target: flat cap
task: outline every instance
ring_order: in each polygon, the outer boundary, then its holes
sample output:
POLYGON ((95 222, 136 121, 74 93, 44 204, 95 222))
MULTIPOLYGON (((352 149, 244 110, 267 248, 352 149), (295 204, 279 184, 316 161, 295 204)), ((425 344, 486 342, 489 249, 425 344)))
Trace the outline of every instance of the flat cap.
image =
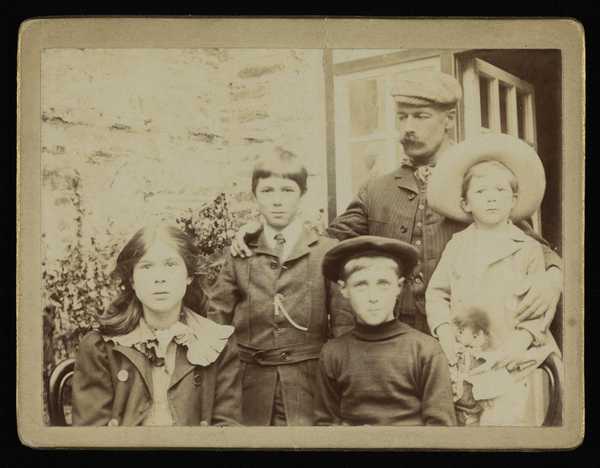
POLYGON ((412 271, 416 264, 419 256, 419 252, 413 245, 395 239, 376 236, 360 236, 355 238, 344 240, 328 250, 323 259, 322 264, 322 271, 324 276, 331 281, 335 282, 339 280, 344 267, 349 260, 361 257, 370 256, 378 256, 390 258, 394 260, 398 263, 402 276, 412 271))
POLYGON ((397 102, 402 103, 416 105, 429 105, 434 104, 448 106, 453 105, 462 98, 462 91, 459 82, 451 75, 439 71, 427 70, 416 70, 412 71, 408 71, 399 75, 392 85, 391 94, 397 102))

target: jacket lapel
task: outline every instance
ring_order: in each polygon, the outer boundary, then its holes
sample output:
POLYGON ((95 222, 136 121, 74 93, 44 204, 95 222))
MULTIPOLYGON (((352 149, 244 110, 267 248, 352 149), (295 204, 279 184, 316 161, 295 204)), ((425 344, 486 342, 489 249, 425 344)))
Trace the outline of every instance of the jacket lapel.
POLYGON ((255 254, 264 254, 276 257, 276 254, 271 250, 266 241, 264 230, 262 230, 257 239, 253 241, 248 241, 248 246, 253 250, 255 254))
POLYGON ((118 344, 115 343, 114 350, 120 353, 128 359, 136 368, 144 381, 151 396, 153 395, 152 371, 147 358, 135 349, 118 344))
POLYGON ((308 254, 312 245, 318 241, 318 235, 313 230, 303 226, 302 232, 292 251, 289 256, 284 263, 295 260, 304 256, 308 254))
POLYGON ((177 346, 174 369, 170 381, 169 388, 172 388, 174 386, 190 372, 194 369, 195 366, 189 362, 186 356, 186 351, 185 347, 181 346, 177 346))
POLYGON ((408 190, 417 194, 419 193, 419 188, 417 184, 417 181, 412 170, 409 167, 403 166, 397 170, 395 177, 398 187, 404 189, 408 190))
MULTIPOLYGON (((317 242, 319 237, 312 229, 303 226, 301 234, 293 248, 293 249, 289 256, 284 263, 295 260, 309 253, 312 245, 317 242)), ((263 230, 255 242, 249 242, 249 247, 253 249, 255 254, 264 254, 276 257, 276 255, 266 243, 265 235, 263 230)))
MULTIPOLYGON (((486 249, 478 259, 478 263, 489 266, 512 255, 521 249, 525 245, 526 235, 518 228, 511 224, 511 228, 507 236, 498 237, 497 242, 490 244, 490 248, 486 249)), ((459 262, 472 260, 472 248, 476 243, 476 226, 472 224, 459 234, 461 239, 462 253, 459 257, 459 262)))

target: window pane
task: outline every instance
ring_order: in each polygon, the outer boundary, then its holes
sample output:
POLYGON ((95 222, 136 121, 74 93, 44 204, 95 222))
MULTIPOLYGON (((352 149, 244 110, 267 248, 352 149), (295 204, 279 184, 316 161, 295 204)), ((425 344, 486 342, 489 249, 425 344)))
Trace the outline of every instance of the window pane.
POLYGON ((352 175, 352 192, 357 193, 361 185, 369 178, 384 174, 390 170, 389 165, 389 159, 386 154, 386 144, 385 140, 374 140, 370 141, 352 143, 350 149, 351 153, 352 175))
POLYGON ((349 82, 350 112, 351 136, 354 137, 366 136, 376 131, 381 125, 381 112, 379 100, 379 82, 375 79, 365 79, 349 82))
POLYGON ((490 80, 480 75, 479 78, 480 95, 481 115, 481 126, 486 128, 490 128, 489 117, 489 84, 490 80))

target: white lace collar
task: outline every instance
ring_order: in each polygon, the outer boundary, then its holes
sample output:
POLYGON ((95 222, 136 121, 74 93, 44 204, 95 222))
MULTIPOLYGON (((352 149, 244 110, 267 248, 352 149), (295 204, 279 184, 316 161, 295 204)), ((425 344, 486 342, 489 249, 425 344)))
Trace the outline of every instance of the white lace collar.
POLYGON ((185 346, 187 350, 186 357, 192 365, 207 366, 216 360, 225 347, 229 338, 234 333, 234 327, 226 325, 221 325, 203 317, 184 307, 184 311, 186 323, 179 321, 175 323, 167 329, 154 331, 142 317, 136 328, 127 334, 115 336, 102 336, 107 341, 111 341, 122 346, 131 347, 141 352, 148 348, 153 348, 157 358, 164 358, 168 344, 173 340, 179 345, 185 346))

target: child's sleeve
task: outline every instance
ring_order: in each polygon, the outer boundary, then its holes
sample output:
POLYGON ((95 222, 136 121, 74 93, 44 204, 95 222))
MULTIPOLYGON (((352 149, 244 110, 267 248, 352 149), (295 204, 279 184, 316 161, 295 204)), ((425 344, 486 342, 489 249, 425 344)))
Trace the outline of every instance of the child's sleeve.
POLYGON ((522 220, 515 224, 526 234, 540 244, 543 255, 544 270, 554 267, 562 270, 562 258, 551 248, 549 243, 542 237, 536 233, 528 222, 522 220))
MULTIPOLYGON (((546 337, 550 323, 555 313, 547 313, 539 317, 522 321, 516 324, 516 328, 526 330, 532 335, 533 339, 532 345, 536 346, 540 346, 546 343, 546 337)), ((526 276, 528 276, 543 272, 546 268, 545 256, 542 245, 535 241, 531 241, 527 249, 526 264, 524 267, 526 276)))
POLYGON ((420 361, 421 367, 420 371, 421 379, 421 411, 422 419, 425 425, 435 425, 452 426, 457 424, 450 377, 449 369, 447 360, 443 352, 437 343, 433 352, 426 352, 420 361))
POLYGON ((426 316, 429 327, 433 335, 437 337, 436 329, 441 325, 445 323, 450 323, 451 279, 451 268, 453 245, 452 239, 450 240, 443 252, 437 266, 430 279, 426 292, 426 316))
POLYGON ((349 301, 341 294, 339 285, 326 280, 328 284, 330 306, 329 308, 331 328, 331 333, 334 338, 350 331, 354 328, 355 322, 354 316, 349 301))
POLYGON ((318 369, 316 377, 315 406, 315 425, 322 426, 341 425, 340 402, 340 395, 338 389, 337 382, 331 370, 331 364, 332 358, 327 351, 327 345, 325 345, 322 350, 318 364, 318 369))
POLYGON ((228 253, 215 283, 208 294, 209 299, 207 313, 207 317, 215 322, 222 324, 230 325, 233 320, 233 312, 240 298, 240 290, 237 281, 234 269, 234 258, 228 253))
POLYGON ((97 332, 91 332, 84 337, 80 343, 75 365, 72 392, 72 420, 73 426, 102 426, 107 425, 111 418, 112 406, 114 392, 108 354, 104 340, 97 332))
POLYGON ((223 352, 219 357, 216 380, 215 391, 215 400, 213 408, 212 425, 225 426, 232 426, 241 424, 241 381, 240 366, 235 335, 232 335, 229 339, 228 343, 223 352))

